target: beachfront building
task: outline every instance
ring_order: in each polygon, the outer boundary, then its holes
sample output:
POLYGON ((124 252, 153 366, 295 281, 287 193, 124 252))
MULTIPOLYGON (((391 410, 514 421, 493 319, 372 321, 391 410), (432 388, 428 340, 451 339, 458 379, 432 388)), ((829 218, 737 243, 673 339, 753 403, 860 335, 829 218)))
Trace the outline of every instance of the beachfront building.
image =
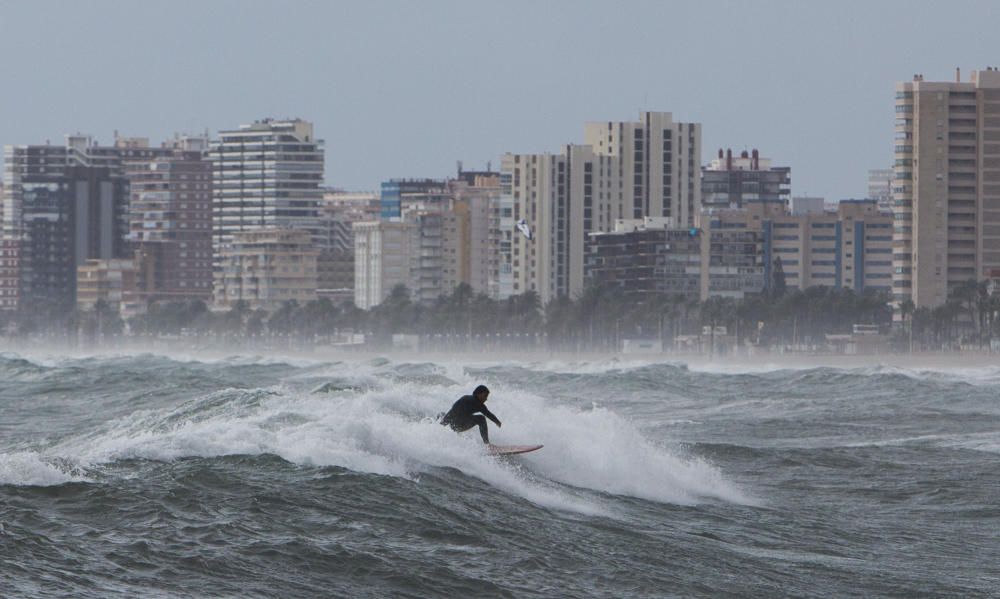
POLYGON ((703 237, 697 228, 671 228, 669 219, 648 217, 644 219, 619 219, 613 231, 593 233, 588 239, 585 267, 585 281, 591 285, 614 285, 627 297, 639 300, 646 299, 656 294, 682 295, 691 298, 700 298, 702 289, 703 263, 703 237))
POLYGON ((508 154, 503 157, 502 171, 510 176, 509 192, 513 210, 512 220, 515 224, 511 242, 512 294, 535 291, 543 304, 562 295, 574 296, 582 291, 584 282, 584 252, 586 238, 590 233, 612 230, 615 220, 631 216, 631 210, 625 211, 623 178, 621 174, 622 163, 616 156, 596 153, 590 145, 566 145, 559 154, 508 154))
POLYGON ((398 284, 411 288, 413 284, 412 274, 417 265, 419 238, 419 231, 416 222, 380 220, 353 223, 355 265, 354 288, 354 301, 359 308, 367 310, 381 303, 398 284))
POLYGON ((500 193, 500 180, 499 173, 488 171, 469 172, 460 170, 457 179, 450 180, 448 188, 451 199, 450 209, 443 213, 443 247, 444 288, 449 291, 461 284, 468 284, 474 293, 482 293, 492 296, 498 282, 502 252, 501 245, 505 239, 498 224, 500 193))
MULTIPOLYGON (((213 217, 212 240, 215 263, 214 286, 223 285, 220 260, 237 233, 265 229, 315 229, 324 191, 321 187, 324 175, 324 142, 315 138, 312 123, 300 119, 282 120, 265 119, 231 130, 220 131, 218 140, 213 142, 209 156, 213 164, 213 217)), ((229 303, 229 294, 216 289, 215 296, 229 303)))
POLYGON ((955 287, 971 279, 992 279, 1000 277, 1000 70, 989 68, 972 72, 968 81, 962 81, 958 70, 954 81, 925 81, 923 75, 914 75, 913 80, 896 84, 895 160, 892 199, 895 215, 892 293, 897 301, 911 299, 918 307, 943 305, 955 287))
POLYGON ((641 301, 659 294, 702 300, 716 296, 742 299, 746 296, 760 294, 765 287, 762 247, 763 236, 759 230, 720 228, 705 230, 693 227, 675 228, 669 219, 648 217, 642 220, 624 219, 616 223, 615 231, 592 234, 589 238, 585 271, 588 285, 614 285, 625 295, 641 301))
POLYGON ((880 211, 874 200, 843 200, 836 209, 792 214, 783 201, 749 201, 742 210, 714 210, 703 215, 702 227, 711 231, 752 232, 759 236, 764 279, 767 286, 772 285, 778 269, 782 272, 787 286, 803 289, 813 286, 823 286, 852 289, 859 293, 869 289, 890 292, 892 276, 892 216, 880 211))
POLYGON ((303 230, 270 228, 233 232, 230 242, 224 245, 219 257, 220 275, 217 279, 214 302, 217 307, 227 309, 242 301, 250 310, 261 309, 272 312, 287 302, 294 301, 301 305, 317 299, 317 269, 316 264, 318 252, 313 245, 311 233, 303 230))
POLYGON ((623 203, 623 214, 614 217, 640 219, 647 216, 671 218, 679 226, 693 225, 700 208, 702 196, 700 171, 701 163, 701 124, 676 122, 670 112, 641 112, 637 121, 620 121, 590 122, 585 125, 584 142, 598 155, 614 157, 620 161, 622 184, 621 197, 615 199, 623 203))
POLYGON ((99 301, 105 303, 109 309, 117 313, 126 312, 123 308, 135 301, 136 279, 137 269, 135 259, 90 259, 77 268, 77 291, 76 306, 82 310, 93 310, 99 301))
POLYGON ((111 149, 98 147, 88 136, 68 136, 66 145, 6 146, 3 193, 3 234, 7 261, 17 263, 7 267, 6 300, 1 304, 5 309, 16 310, 22 305, 46 306, 69 311, 76 303, 76 269, 90 259, 127 258, 128 183, 122 171, 119 155, 111 149))
POLYGON ((700 154, 701 124, 675 122, 669 112, 642 112, 638 121, 610 121, 586 123, 584 132, 585 144, 562 146, 557 154, 505 154, 501 170, 501 197, 498 207, 503 232, 498 237, 501 260, 496 286, 500 296, 536 291, 544 304, 559 296, 575 296, 583 290, 585 246, 589 234, 612 231, 618 219, 665 218, 678 227, 692 226, 701 205, 700 154))
POLYGON ((702 207, 707 209, 714 208, 741 208, 745 202, 761 200, 787 202, 790 197, 790 167, 782 167, 772 166, 769 159, 761 158, 756 148, 751 152, 743 151, 738 157, 734 157, 731 148, 724 152, 720 147, 717 157, 701 170, 702 207))
POLYGON ((20 242, 17 238, 0 237, 0 311, 16 310, 19 306, 20 288, 20 242))
POLYGON ((142 303, 158 301, 212 300, 212 163, 207 159, 208 139, 203 136, 179 136, 151 150, 146 140, 120 140, 115 144, 120 146, 126 175, 130 183, 129 240, 137 260, 136 297, 142 303))
POLYGON ((318 280, 318 297, 328 299, 337 304, 354 300, 355 257, 353 223, 379 219, 379 195, 374 192, 348 192, 336 190, 326 190, 319 212, 318 225, 314 233, 314 241, 319 252, 317 260, 318 280))

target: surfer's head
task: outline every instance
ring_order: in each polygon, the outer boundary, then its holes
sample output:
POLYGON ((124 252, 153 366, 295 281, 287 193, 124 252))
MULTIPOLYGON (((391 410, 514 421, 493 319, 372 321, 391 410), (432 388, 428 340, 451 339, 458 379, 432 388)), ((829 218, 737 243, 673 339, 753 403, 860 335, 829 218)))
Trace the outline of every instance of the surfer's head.
POLYGON ((484 385, 480 385, 473 391, 473 397, 481 401, 486 401, 490 392, 488 388, 484 385))

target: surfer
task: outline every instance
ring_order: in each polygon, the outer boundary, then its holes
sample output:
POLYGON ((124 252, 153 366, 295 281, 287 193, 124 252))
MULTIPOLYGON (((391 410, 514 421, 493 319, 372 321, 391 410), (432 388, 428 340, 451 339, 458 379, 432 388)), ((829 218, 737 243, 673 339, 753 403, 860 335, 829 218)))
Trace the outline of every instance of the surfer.
POLYGON ((501 421, 485 407, 490 392, 486 386, 480 384, 474 391, 472 395, 466 395, 457 400, 449 411, 441 420, 441 424, 449 426, 457 432, 464 432, 478 425, 483 442, 489 444, 488 426, 486 421, 487 417, 494 422, 498 427, 502 426, 501 421))

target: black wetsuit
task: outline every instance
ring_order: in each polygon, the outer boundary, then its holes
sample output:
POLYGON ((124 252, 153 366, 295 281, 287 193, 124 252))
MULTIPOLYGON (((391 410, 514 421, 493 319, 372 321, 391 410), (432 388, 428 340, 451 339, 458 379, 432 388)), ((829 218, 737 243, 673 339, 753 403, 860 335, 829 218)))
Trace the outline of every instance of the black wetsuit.
POLYGON ((466 395, 457 400, 448 413, 443 416, 441 423, 449 426, 457 432, 462 432, 470 429, 475 426, 479 426, 481 436, 484 442, 488 444, 489 440, 486 418, 490 419, 499 426, 500 422, 486 407, 484 402, 480 401, 471 395, 466 395))

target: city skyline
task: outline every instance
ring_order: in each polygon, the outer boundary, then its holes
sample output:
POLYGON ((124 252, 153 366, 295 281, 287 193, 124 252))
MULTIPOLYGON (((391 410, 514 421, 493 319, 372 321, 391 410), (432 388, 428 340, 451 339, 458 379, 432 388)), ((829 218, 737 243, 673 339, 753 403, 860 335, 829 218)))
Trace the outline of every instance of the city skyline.
POLYGON ((453 173, 456 159, 475 169, 498 164, 503 153, 554 153, 562 143, 582 143, 581 122, 631 119, 638 110, 671 111, 679 120, 704 124, 702 163, 720 147, 742 150, 757 147, 794 171, 793 194, 837 198, 865 196, 867 171, 892 164, 893 86, 919 72, 932 80, 950 80, 956 66, 965 71, 988 67, 1000 43, 988 30, 998 8, 985 2, 909 10, 905 3, 814 5, 771 3, 761 6, 630 3, 624 8, 579 3, 507 4, 500 10, 454 3, 299 5, 217 2, 204 7, 181 3, 169 7, 108 3, 84 7, 43 3, 0 8, 0 48, 12 59, 8 75, 25 93, 4 95, 0 105, 10 118, 0 124, 1 144, 61 143, 63 135, 80 131, 108 144, 115 129, 123 135, 165 139, 176 133, 216 132, 265 117, 310 119, 326 143, 326 184, 343 188, 376 190, 381 181, 402 177, 442 177, 453 173), (924 30, 955 34, 945 52, 928 36, 911 35, 924 30), (149 22, 177 35, 150 36, 149 22))

